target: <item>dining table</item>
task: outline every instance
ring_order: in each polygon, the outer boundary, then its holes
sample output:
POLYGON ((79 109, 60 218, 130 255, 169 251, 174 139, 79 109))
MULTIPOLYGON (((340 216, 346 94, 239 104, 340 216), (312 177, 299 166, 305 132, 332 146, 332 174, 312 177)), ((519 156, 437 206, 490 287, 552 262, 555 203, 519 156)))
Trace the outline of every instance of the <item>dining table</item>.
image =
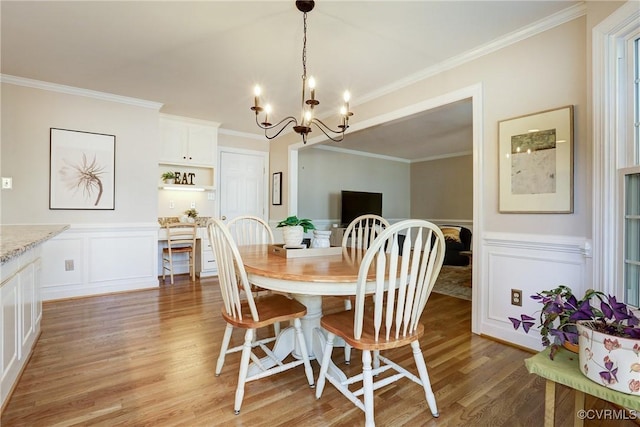
MULTIPOLYGON (((276 252, 271 244, 238 246, 238 248, 250 283, 264 289, 288 294, 307 307, 306 315, 301 319, 302 329, 310 359, 321 360, 325 341, 325 336, 320 326, 320 320, 322 316, 322 301, 324 296, 354 296, 361 262, 366 250, 344 247, 340 253, 288 258, 276 252)), ((293 351, 295 356, 299 352, 291 347, 296 345, 291 331, 291 338, 278 337, 273 353, 286 355, 293 351)), ((366 293, 373 293, 375 288, 375 270, 371 267, 368 276, 371 280, 366 286, 366 293)))

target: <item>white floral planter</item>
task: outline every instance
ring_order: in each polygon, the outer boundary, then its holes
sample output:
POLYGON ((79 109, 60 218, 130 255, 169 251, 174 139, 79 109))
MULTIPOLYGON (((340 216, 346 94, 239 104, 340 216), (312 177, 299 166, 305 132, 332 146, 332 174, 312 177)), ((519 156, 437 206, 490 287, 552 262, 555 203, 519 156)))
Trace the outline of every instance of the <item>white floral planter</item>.
POLYGON ((304 234, 303 226, 284 226, 282 231, 283 233, 283 238, 285 246, 293 247, 295 246, 299 246, 302 242, 304 234))
POLYGON ((596 331, 589 327, 590 321, 578 321, 579 345, 579 358, 580 368, 583 374, 593 381, 608 388, 628 394, 640 396, 640 340, 613 336, 596 331))

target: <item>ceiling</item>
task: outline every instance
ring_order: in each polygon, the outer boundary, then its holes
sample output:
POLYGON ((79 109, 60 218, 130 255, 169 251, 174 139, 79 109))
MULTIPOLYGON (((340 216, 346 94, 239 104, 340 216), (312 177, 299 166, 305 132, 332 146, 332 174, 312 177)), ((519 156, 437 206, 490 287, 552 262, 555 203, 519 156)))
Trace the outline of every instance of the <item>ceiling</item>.
MULTIPOLYGON (((2 74, 32 79, 162 103, 161 112, 218 122, 224 130, 259 135, 252 110, 254 84, 261 84, 265 100, 274 106, 273 118, 300 114, 302 18, 293 1, 263 1, 139 1, 135 2, 119 1, 0 1, 2 74)), ((564 1, 320 1, 308 15, 307 70, 317 81, 316 98, 321 101, 316 116, 324 117, 338 111, 345 88, 352 93, 353 124, 358 120, 358 105, 452 58, 486 45, 580 2, 564 1)), ((471 104, 467 101, 442 107, 391 123, 350 133, 340 146, 345 149, 370 151, 382 155, 408 159, 418 159, 471 150, 471 104)))

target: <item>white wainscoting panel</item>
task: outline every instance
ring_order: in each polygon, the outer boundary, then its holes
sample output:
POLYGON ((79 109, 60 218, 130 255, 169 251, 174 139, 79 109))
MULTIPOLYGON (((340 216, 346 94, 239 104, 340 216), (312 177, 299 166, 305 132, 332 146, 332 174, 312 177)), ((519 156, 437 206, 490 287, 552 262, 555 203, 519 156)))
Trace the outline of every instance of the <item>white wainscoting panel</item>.
POLYGON ((587 275, 587 262, 589 243, 586 238, 498 233, 485 233, 482 245, 483 257, 473 257, 476 262, 482 259, 482 286, 480 311, 482 333, 532 349, 541 349, 540 336, 535 326, 527 335, 521 330, 515 331, 508 317, 519 318, 522 313, 537 317, 541 305, 529 297, 540 291, 554 288, 561 284, 569 286, 577 294, 582 295, 587 288, 592 287, 586 281, 587 275), (511 305, 511 289, 518 289, 522 291, 522 307, 511 305))
POLYGON ((42 286, 43 300, 50 300, 158 287, 159 283, 157 278, 158 262, 157 258, 158 248, 158 223, 128 224, 73 225, 63 233, 43 244, 42 267, 42 286), (65 268, 70 260, 73 264, 73 269, 69 270, 65 268))

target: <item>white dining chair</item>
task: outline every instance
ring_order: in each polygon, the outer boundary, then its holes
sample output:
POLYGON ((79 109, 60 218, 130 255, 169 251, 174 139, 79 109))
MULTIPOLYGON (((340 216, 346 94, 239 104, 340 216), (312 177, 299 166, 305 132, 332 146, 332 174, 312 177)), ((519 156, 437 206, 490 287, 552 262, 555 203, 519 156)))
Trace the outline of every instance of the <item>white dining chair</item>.
POLYGON ((170 283, 174 285, 174 256, 180 254, 187 254, 187 258, 191 280, 195 282, 195 258, 194 254, 196 249, 197 225, 194 223, 184 223, 176 222, 176 223, 166 223, 167 239, 167 247, 162 249, 162 260, 163 272, 162 277, 164 282, 165 276, 165 272, 169 270, 170 276, 170 283))
POLYGON ((243 400, 245 383, 256 380, 303 365, 308 383, 313 389, 314 385, 313 371, 310 364, 306 344, 302 332, 300 318, 306 314, 306 307, 297 301, 278 294, 271 294, 254 299, 240 253, 227 226, 218 219, 212 218, 207 223, 207 233, 215 254, 218 266, 218 279, 223 300, 222 315, 227 324, 215 370, 215 375, 220 376, 227 354, 242 351, 234 405, 235 414, 239 414, 243 400), (291 321, 294 326, 283 329, 280 333, 280 337, 288 336, 282 340, 295 339, 300 353, 300 358, 295 358, 291 355, 281 355, 277 348, 278 339, 272 349, 268 348, 263 340, 255 340, 256 329, 268 326, 281 321, 291 321), (235 327, 245 330, 243 345, 229 349, 231 337, 235 327))
MULTIPOLYGON (((347 227, 343 235, 341 246, 355 249, 366 250, 373 243, 375 239, 385 228, 389 227, 390 223, 384 218, 378 215, 372 214, 365 214, 354 219, 347 227)), ((347 344, 344 345, 344 358, 346 364, 350 364, 351 352, 351 347, 347 344)), ((345 309, 350 311, 352 304, 352 298, 346 298, 344 301, 345 309)), ((365 253, 363 251, 353 252, 359 254, 365 253)))
MULTIPOLYGON (((259 217, 251 215, 241 215, 230 220, 227 225, 234 240, 238 246, 261 244, 273 244, 275 240, 273 232, 266 221, 259 217)), ((251 289, 255 296, 271 292, 252 284, 251 289)), ((277 321, 273 326, 275 336, 280 332, 280 325, 277 321)))
POLYGON ((359 249, 366 249, 372 244, 375 239, 385 228, 389 227, 390 223, 383 217, 373 214, 365 214, 354 219, 347 227, 343 235, 341 246, 359 249))
POLYGON ((259 217, 251 215, 241 215, 230 220, 227 225, 234 240, 238 246, 260 244, 273 244, 275 240, 274 237, 273 232, 266 221, 259 217))
POLYGON ((360 266, 353 310, 322 316, 321 326, 328 333, 317 384, 316 397, 320 398, 327 380, 359 408, 365 412, 365 426, 374 426, 374 391, 401 379, 406 378, 422 386, 428 405, 433 416, 438 417, 436 402, 431 386, 425 361, 419 342, 424 333, 424 327, 419 321, 441 268, 445 250, 444 236, 436 225, 424 220, 406 220, 387 227, 376 239, 366 252, 360 266), (351 346, 362 351, 362 373, 345 379, 329 369, 335 337, 340 337, 351 346), (381 354, 385 350, 394 349, 410 345, 419 376, 381 354), (376 272, 372 285, 369 275, 370 271, 376 272), (367 293, 373 289, 372 299, 367 293), (400 233, 405 235, 404 240, 399 238, 400 233), (391 374, 384 373, 391 369, 391 374))

